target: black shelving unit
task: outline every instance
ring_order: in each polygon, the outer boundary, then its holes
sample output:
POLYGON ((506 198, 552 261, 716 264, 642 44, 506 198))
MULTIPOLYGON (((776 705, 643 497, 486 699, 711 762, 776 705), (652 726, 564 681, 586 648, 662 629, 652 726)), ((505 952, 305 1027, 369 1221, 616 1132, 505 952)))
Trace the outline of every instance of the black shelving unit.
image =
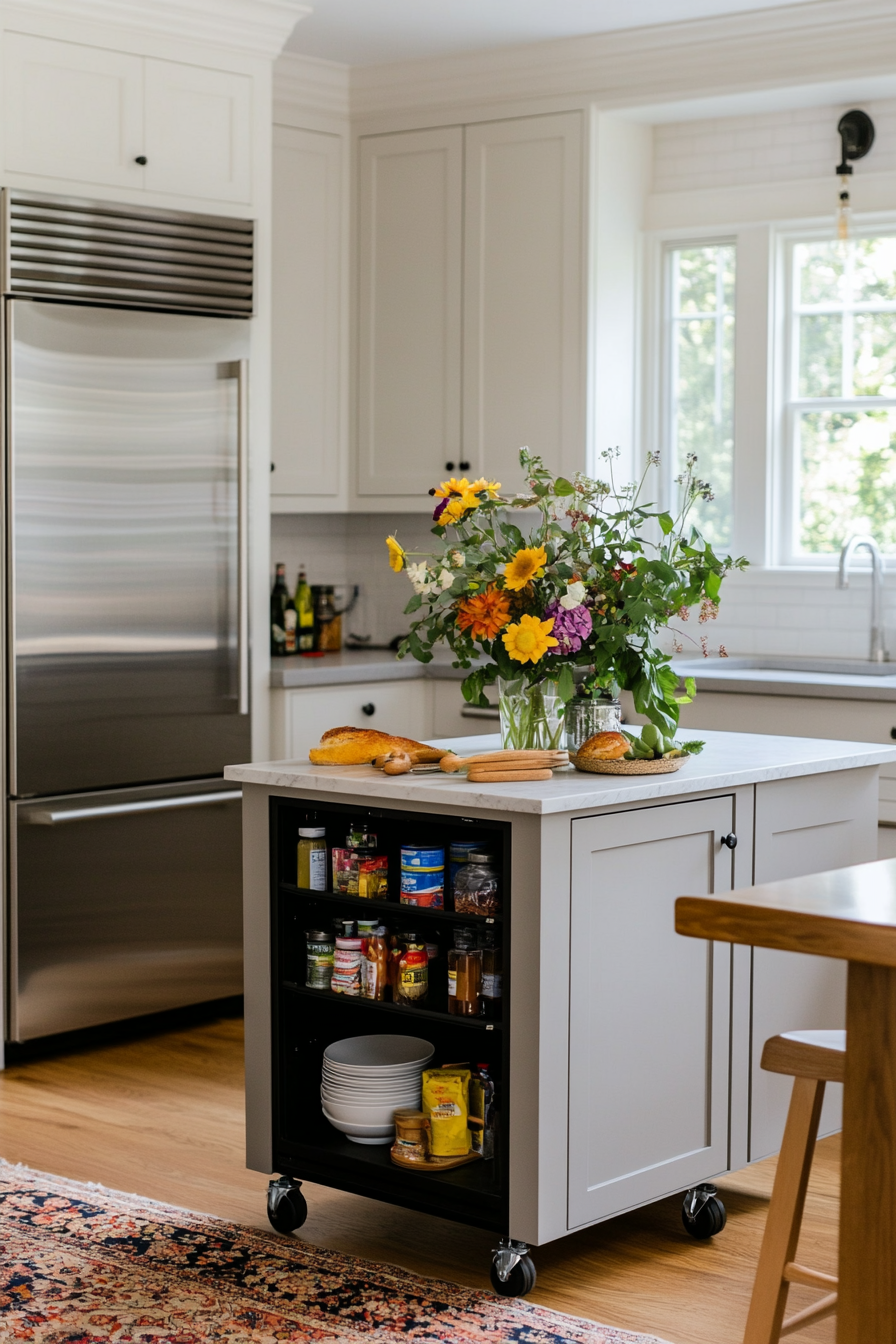
POLYGON ((508 1126, 510 951, 510 824, 377 808, 362 808, 275 796, 270 799, 271 849, 273 1167, 287 1178, 307 1180, 506 1234, 508 1227, 508 1126), (422 1037, 434 1045, 433 1064, 488 1062, 495 1078, 498 1121, 495 1158, 439 1173, 408 1171, 391 1163, 388 1146, 356 1145, 329 1124, 321 1109, 320 1090, 323 1050, 342 1037, 383 1032, 422 1037), (306 930, 325 926, 340 916, 353 919, 376 918, 392 932, 413 929, 439 950, 430 967, 430 990, 425 1007, 413 1008, 305 988, 306 930), (502 864, 503 911, 491 919, 400 904, 400 849, 403 844, 440 844, 448 852, 452 840, 482 840, 502 864), (332 892, 309 891, 296 886, 298 829, 309 824, 325 828, 328 849, 343 845, 352 823, 363 823, 378 834, 378 849, 389 857, 389 899, 368 900, 332 892), (503 1013, 500 1021, 454 1016, 448 1012, 447 959, 456 926, 481 924, 494 928, 503 951, 503 1013))

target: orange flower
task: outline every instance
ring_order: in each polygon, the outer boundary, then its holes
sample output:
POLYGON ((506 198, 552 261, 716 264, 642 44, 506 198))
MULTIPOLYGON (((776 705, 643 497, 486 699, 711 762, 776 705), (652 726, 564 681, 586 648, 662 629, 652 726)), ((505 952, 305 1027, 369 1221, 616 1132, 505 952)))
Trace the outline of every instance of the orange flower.
POLYGON ((484 642, 494 639, 498 633, 508 622, 510 615, 510 602, 506 594, 490 585, 485 592, 468 598, 459 603, 457 611, 457 625, 462 630, 469 630, 472 638, 484 642))

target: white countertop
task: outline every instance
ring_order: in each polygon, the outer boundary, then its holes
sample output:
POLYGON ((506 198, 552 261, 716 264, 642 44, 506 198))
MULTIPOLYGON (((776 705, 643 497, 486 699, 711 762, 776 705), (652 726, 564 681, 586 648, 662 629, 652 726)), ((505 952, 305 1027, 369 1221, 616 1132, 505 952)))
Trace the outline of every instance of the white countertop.
MULTIPOLYGON (((772 656, 765 660, 758 656, 740 659, 735 656, 728 659, 686 660, 674 659, 672 667, 681 677, 694 676, 697 684, 698 700, 700 691, 849 700, 896 701, 896 663, 891 674, 869 675, 845 670, 831 671, 817 671, 799 666, 800 659, 778 659, 772 656), (763 661, 771 663, 771 667, 756 666, 763 661), (793 664, 775 667, 776 662, 793 664)), ((843 664, 850 660, 831 660, 843 664)))
POLYGON ((345 649, 314 658, 299 655, 272 659, 269 684, 272 689, 285 689, 399 680, 432 679, 461 681, 467 674, 466 670, 450 666, 453 658, 449 650, 435 652, 432 663, 422 664, 410 655, 401 660, 390 650, 345 649))
MULTIPOLYGON (((550 781, 517 784, 471 785, 464 776, 439 773, 389 777, 370 766, 315 766, 304 760, 237 765, 224 769, 227 780, 334 795, 365 795, 382 801, 403 800, 436 807, 448 805, 475 811, 482 809, 531 814, 548 814, 620 805, 768 781, 896 762, 896 746, 687 729, 679 738, 706 740, 704 752, 690 760, 675 774, 622 777, 581 773, 571 767, 556 772, 550 781)), ((493 735, 439 741, 463 754, 500 749, 500 737, 493 735)))

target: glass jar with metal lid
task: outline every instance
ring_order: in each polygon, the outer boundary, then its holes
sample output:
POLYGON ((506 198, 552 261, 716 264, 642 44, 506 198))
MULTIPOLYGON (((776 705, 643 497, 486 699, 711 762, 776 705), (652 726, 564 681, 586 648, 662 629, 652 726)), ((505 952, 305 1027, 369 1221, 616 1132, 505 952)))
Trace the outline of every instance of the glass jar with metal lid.
POLYGON ((454 907, 456 913, 489 916, 495 916, 501 909, 500 885, 500 875, 492 855, 484 850, 471 852, 457 873, 454 890, 454 907))

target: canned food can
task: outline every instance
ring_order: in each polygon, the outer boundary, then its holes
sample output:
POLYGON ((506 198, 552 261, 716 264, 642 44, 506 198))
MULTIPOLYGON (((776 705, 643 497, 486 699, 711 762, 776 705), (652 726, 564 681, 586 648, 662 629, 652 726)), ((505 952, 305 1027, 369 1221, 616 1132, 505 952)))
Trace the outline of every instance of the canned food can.
POLYGON ((401 850, 401 868, 400 899, 402 904, 433 908, 444 908, 445 851, 443 847, 403 846, 401 850))

